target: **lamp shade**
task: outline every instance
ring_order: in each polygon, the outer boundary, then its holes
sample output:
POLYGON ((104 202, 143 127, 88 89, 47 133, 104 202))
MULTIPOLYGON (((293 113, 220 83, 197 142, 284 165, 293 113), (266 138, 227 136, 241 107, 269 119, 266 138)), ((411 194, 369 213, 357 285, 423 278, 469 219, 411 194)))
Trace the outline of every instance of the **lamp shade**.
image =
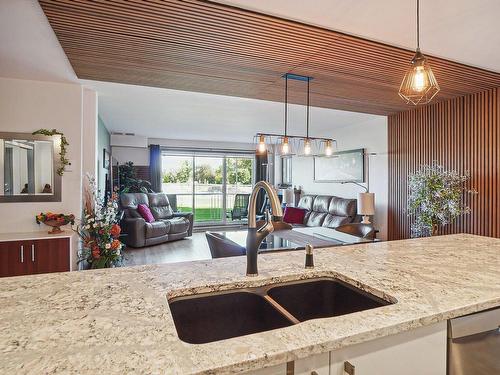
POLYGON ((293 189, 282 189, 283 203, 287 205, 290 205, 294 204, 294 193, 293 189))
POLYGON ((370 215, 374 215, 375 213, 374 193, 358 193, 357 206, 357 210, 359 215, 367 216, 370 215))

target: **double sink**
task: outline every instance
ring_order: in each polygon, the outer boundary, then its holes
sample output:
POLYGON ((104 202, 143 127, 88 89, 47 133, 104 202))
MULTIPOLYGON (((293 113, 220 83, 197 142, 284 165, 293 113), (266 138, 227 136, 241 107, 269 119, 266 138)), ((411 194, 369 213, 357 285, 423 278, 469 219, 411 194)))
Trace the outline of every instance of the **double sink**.
POLYGON ((193 344, 201 344, 271 330, 289 326, 312 319, 338 316, 388 305, 394 303, 378 297, 334 278, 322 277, 268 285, 260 287, 240 289, 178 297, 169 300, 169 305, 178 335, 182 341, 193 344))

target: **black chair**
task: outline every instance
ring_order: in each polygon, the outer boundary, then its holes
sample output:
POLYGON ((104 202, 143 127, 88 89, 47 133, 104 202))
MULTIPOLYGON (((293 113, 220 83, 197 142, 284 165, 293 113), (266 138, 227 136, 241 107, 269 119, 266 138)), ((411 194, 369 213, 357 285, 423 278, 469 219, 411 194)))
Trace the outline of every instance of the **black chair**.
POLYGON ((246 253, 245 248, 228 239, 224 236, 218 233, 210 232, 205 232, 210 251, 213 259, 218 258, 237 256, 245 255, 246 253))
POLYGON ((248 209, 250 194, 236 194, 233 206, 233 208, 230 213, 231 220, 240 220, 244 219, 248 217, 248 209))
POLYGON ((341 225, 335 228, 338 231, 352 235, 361 238, 369 239, 374 240, 376 236, 376 231, 372 224, 354 223, 347 224, 341 225))

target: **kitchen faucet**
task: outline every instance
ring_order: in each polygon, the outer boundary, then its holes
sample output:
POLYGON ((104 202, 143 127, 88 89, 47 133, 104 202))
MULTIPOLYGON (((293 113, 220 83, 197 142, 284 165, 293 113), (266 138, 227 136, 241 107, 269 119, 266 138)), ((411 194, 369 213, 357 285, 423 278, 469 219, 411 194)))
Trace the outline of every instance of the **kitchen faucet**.
POLYGON ((260 181, 255 184, 250 197, 248 213, 248 232, 246 242, 247 268, 246 276, 258 276, 257 261, 258 249, 266 236, 273 232, 276 225, 281 229, 291 229, 292 226, 283 222, 283 213, 280 201, 274 188, 268 182, 260 181), (257 230, 256 211, 256 207, 257 197, 260 189, 264 189, 269 197, 272 214, 266 209, 265 216, 265 222, 257 230))

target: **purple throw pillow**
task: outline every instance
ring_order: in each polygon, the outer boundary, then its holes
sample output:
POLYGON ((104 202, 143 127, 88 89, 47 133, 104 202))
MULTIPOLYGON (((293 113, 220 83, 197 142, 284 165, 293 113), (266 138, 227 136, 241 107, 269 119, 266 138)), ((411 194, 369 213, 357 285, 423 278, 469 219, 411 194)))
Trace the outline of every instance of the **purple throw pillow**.
POLYGON ((146 222, 150 223, 155 221, 154 217, 151 212, 150 208, 145 204, 139 204, 137 210, 144 219, 146 222))
POLYGON ((292 207, 286 207, 283 219, 284 222, 291 224, 303 224, 303 222, 306 212, 306 210, 298 208, 292 207))

